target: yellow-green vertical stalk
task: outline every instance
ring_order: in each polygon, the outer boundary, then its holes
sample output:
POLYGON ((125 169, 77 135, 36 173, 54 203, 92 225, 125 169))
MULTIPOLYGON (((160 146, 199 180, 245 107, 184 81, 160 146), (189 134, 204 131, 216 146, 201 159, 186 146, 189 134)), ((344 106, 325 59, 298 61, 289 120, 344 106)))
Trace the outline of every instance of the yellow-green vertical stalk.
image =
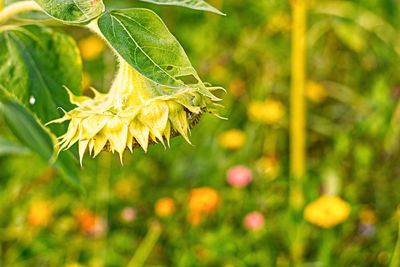
POLYGON ((292 46, 291 69, 291 87, 290 110, 291 115, 290 132, 290 153, 291 157, 290 161, 291 167, 292 184, 291 191, 291 206, 298 210, 302 208, 303 202, 303 196, 301 188, 302 180, 305 173, 305 120, 305 97, 306 55, 306 0, 292 0, 292 14, 293 18, 292 29, 292 46))
POLYGON ((157 240, 158 240, 162 230, 161 229, 161 225, 157 222, 153 222, 150 226, 148 231, 144 239, 128 264, 127 267, 142 267, 156 244, 157 240))
MULTIPOLYGON (((391 260, 389 267, 395 267, 400 265, 400 218, 398 218, 398 231, 396 243, 393 252, 391 260)), ((396 213, 397 217, 400 217, 399 214, 399 212, 396 213)))
POLYGON ((290 205, 292 213, 291 238, 290 250, 291 254, 291 259, 294 266, 302 266, 302 261, 304 246, 304 225, 300 219, 302 208, 304 204, 304 198, 303 187, 306 163, 305 158, 306 131, 305 128, 306 121, 305 114, 305 96, 306 66, 306 9, 307 0, 291 0, 292 10, 292 28, 291 81, 290 114, 290 171, 291 175, 290 188, 290 205))

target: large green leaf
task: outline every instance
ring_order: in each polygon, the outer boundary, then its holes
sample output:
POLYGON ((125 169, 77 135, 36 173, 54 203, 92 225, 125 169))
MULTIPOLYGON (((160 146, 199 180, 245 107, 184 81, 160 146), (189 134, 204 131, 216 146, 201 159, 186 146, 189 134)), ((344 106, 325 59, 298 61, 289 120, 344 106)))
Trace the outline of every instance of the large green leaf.
POLYGON ((18 144, 12 142, 8 140, 1 137, 0 138, 0 156, 4 155, 17 154, 25 154, 29 152, 29 151, 30 150, 25 147, 18 144))
POLYGON ((226 15, 203 0, 141 0, 141 1, 162 5, 170 5, 181 6, 197 10, 200 10, 213 12, 222 15, 226 15))
POLYGON ((67 23, 73 23, 84 24, 89 22, 102 14, 105 8, 102 0, 34 0, 49 16, 67 23))
MULTIPOLYGON (((65 86, 75 93, 80 94, 81 92, 82 65, 79 52, 73 39, 67 35, 53 31, 52 29, 34 25, 6 28, 0 33, 0 96, 5 95, 17 99, 34 112, 43 123, 59 118, 62 113, 58 108, 60 107, 68 110, 73 108, 66 91, 62 86, 65 86)), ((60 134, 64 129, 63 125, 54 125, 50 127, 55 133, 60 134)))
POLYGON ((205 87, 191 63, 181 45, 169 31, 159 16, 152 11, 147 9, 135 8, 136 9, 115 10, 104 14, 99 18, 98 23, 99 29, 114 49, 134 68, 139 72, 148 78, 160 84, 178 89, 187 88, 188 86, 199 89, 201 93, 215 99, 215 98, 205 87), (187 80, 193 80, 193 82, 183 82, 187 80))
MULTIPOLYGON (((10 129, 21 143, 42 157, 45 161, 52 161, 54 158, 54 145, 51 137, 45 129, 25 107, 17 102, 9 100, 1 101, 1 109, 4 120, 10 129)), ((64 151, 59 156, 53 165, 68 182, 81 188, 78 175, 79 171, 78 162, 69 151, 64 151)))

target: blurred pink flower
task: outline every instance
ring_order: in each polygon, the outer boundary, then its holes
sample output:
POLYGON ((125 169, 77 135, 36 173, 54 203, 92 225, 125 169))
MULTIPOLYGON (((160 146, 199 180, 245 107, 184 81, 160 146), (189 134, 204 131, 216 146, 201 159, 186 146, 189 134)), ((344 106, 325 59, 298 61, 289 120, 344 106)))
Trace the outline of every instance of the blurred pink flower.
POLYGON ((234 187, 246 187, 252 180, 252 171, 248 168, 246 166, 238 165, 240 166, 235 166, 229 169, 227 173, 227 180, 230 185, 234 187))
POLYGON ((256 231, 262 229, 264 226, 265 221, 264 217, 260 212, 254 211, 255 212, 248 213, 245 217, 243 222, 245 226, 248 230, 256 231))
POLYGON ((125 207, 121 212, 121 217, 124 222, 129 222, 133 221, 136 217, 137 216, 137 212, 134 208, 130 207, 125 207))

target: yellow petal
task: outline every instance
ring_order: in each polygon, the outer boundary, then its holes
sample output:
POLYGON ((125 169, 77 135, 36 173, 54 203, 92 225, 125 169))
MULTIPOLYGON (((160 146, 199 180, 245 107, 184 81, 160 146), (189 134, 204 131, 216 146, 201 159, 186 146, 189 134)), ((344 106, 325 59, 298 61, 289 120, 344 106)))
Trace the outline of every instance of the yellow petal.
POLYGON ((79 106, 85 102, 85 101, 90 100, 91 100, 91 98, 84 96, 75 96, 65 85, 64 87, 67 91, 69 95, 70 101, 71 103, 76 105, 79 106))
POLYGON ((83 156, 86 150, 87 146, 89 142, 89 140, 83 140, 79 141, 79 152, 80 164, 82 168, 83 159, 83 156))
POLYGON ((165 129, 164 132, 165 139, 167 140, 168 147, 170 147, 170 143, 171 129, 170 122, 168 121, 165 129))
POLYGON ((103 133, 101 130, 94 138, 94 151, 93 158, 97 156, 103 149, 107 142, 107 138, 103 133))
MULTIPOLYGON (((166 103, 153 101, 154 102, 145 107, 142 111, 140 115, 140 121, 144 122, 144 123, 150 130, 151 134, 155 136, 157 139, 163 143, 163 139, 162 134, 163 133, 168 121, 168 107, 166 103)), ((154 141, 157 141, 154 139, 153 137, 154 141)))
POLYGON ((94 115, 83 120, 82 123, 83 128, 82 139, 90 139, 94 137, 105 125, 109 117, 109 116, 94 115))
POLYGON ((143 125, 139 122, 135 121, 132 121, 130 126, 129 129, 130 132, 143 149, 146 153, 147 152, 148 142, 149 132, 149 128, 148 130, 147 126, 143 125))
POLYGON ((168 103, 169 111, 169 119, 173 128, 179 132, 185 139, 189 144, 191 144, 190 140, 189 140, 187 135, 187 131, 189 127, 186 113, 182 107, 175 103, 168 103))
POLYGON ((127 137, 128 127, 119 117, 115 116, 108 120, 107 125, 104 131, 105 134, 107 138, 110 143, 112 151, 116 151, 122 156, 124 150, 125 150, 127 143, 127 137))

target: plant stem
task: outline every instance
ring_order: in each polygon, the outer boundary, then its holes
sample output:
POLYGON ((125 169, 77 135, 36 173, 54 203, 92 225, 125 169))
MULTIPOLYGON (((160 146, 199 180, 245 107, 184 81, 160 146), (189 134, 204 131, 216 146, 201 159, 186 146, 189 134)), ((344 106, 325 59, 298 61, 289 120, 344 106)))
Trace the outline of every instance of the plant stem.
POLYGON ((393 252, 391 261, 389 267, 396 267, 400 265, 400 220, 399 218, 398 227, 398 234, 394 250, 393 252))
MULTIPOLYGON (((0 23, 4 23, 3 22, 17 14, 24 12, 31 11, 42 11, 41 7, 35 2, 33 1, 23 1, 21 2, 17 2, 10 5, 4 8, 0 13, 0 23)), ((0 0, 0 6, 2 6, 4 0, 0 0)))
POLYGON ((291 0, 292 10, 292 33, 291 70, 290 115, 290 169, 291 176, 290 187, 290 205, 292 213, 293 232, 290 249, 292 262, 294 266, 302 266, 302 261, 304 245, 304 237, 302 233, 301 221, 301 213, 304 203, 303 183, 305 172, 305 142, 306 138, 305 121, 305 97, 306 65, 306 4, 307 0, 291 0))
POLYGON ((139 267, 143 266, 143 265, 150 254, 156 243, 161 233, 161 227, 159 223, 157 222, 153 222, 150 226, 150 227, 144 239, 137 250, 127 266, 128 267, 139 267))
POLYGON ((294 179, 302 179, 305 172, 305 100, 304 96, 305 92, 306 62, 305 56, 306 44, 306 0, 292 0, 293 23, 292 36, 292 51, 291 74, 292 78, 290 103, 291 107, 291 127, 290 132, 291 148, 291 173, 294 179))

